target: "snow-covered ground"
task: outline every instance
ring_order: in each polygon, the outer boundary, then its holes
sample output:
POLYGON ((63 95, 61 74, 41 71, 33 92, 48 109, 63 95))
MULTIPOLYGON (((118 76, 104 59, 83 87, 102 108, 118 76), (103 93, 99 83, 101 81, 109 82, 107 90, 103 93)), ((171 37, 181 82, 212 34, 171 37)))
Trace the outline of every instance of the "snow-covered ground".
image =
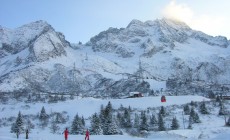
MULTIPOLYGON (((16 117, 19 111, 24 115, 34 114, 38 114, 43 106, 45 107, 47 114, 54 112, 59 112, 66 111, 70 117, 69 123, 65 124, 61 129, 63 129, 68 126, 69 126, 73 118, 77 113, 85 118, 90 117, 93 113, 101 111, 100 110, 101 105, 106 106, 110 100, 113 108, 118 109, 122 105, 125 107, 131 106, 133 109, 142 110, 146 110, 147 108, 164 106, 167 107, 174 105, 182 105, 188 103, 192 101, 208 101, 209 99, 199 96, 166 96, 167 102, 162 104, 160 101, 160 96, 157 97, 130 98, 122 99, 106 99, 84 98, 76 98, 73 100, 68 100, 64 102, 52 103, 51 104, 45 103, 23 103, 11 102, 11 104, 1 104, 0 109, 0 118, 7 118, 12 116, 16 117)), ((179 130, 175 130, 156 132, 150 132, 147 137, 134 137, 124 133, 124 135, 113 135, 109 136, 99 135, 92 135, 90 139, 93 140, 144 140, 142 139, 150 140, 154 139, 158 140, 175 139, 216 139, 227 140, 230 136, 230 128, 224 126, 224 118, 218 117, 215 113, 207 116, 200 116, 202 123, 200 124, 194 124, 192 130, 186 129, 183 128, 182 123, 179 130)), ((61 134, 54 134, 50 133, 50 129, 48 128, 43 129, 35 127, 30 134, 29 137, 30 140, 63 140, 64 136, 61 134)), ((17 139, 15 134, 10 133, 10 126, 5 127, 0 127, 0 140, 15 140, 17 139)), ((84 135, 70 135, 68 140, 79 140, 84 139, 84 135)), ((174 112, 180 123, 181 121, 181 109, 169 110, 174 112)), ((25 134, 21 134, 19 140, 25 140, 25 134)))
POLYGON ((88 117, 94 113, 100 111, 101 104, 105 107, 108 103, 110 101, 113 107, 113 108, 118 109, 122 104, 124 108, 125 107, 130 107, 143 110, 148 108, 151 107, 166 106, 173 105, 180 105, 184 104, 189 103, 192 101, 206 101, 209 99, 199 96, 166 96, 168 102, 162 103, 160 99, 162 97, 158 96, 156 97, 149 97, 137 98, 115 99, 106 99, 84 98, 77 98, 74 100, 68 100, 64 102, 52 103, 53 104, 35 103, 28 104, 22 103, 14 103, 6 105, 1 105, 0 111, 3 112, 2 118, 3 117, 17 116, 19 109, 23 115, 39 113, 42 107, 44 106, 47 112, 58 112, 67 111, 70 116, 71 117, 77 114, 81 116, 88 117))

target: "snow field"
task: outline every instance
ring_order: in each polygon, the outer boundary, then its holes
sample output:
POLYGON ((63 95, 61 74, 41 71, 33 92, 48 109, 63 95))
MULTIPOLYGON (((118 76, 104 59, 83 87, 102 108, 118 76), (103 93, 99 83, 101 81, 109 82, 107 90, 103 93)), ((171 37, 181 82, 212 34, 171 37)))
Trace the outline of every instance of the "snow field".
POLYGON ((15 103, 7 105, 2 105, 0 109, 3 113, 2 117, 18 116, 17 115, 19 111, 20 110, 23 115, 31 114, 35 114, 39 113, 43 105, 45 108, 47 113, 52 112, 61 112, 66 111, 71 116, 69 117, 74 117, 78 112, 78 115, 83 116, 86 118, 91 116, 94 112, 99 112, 102 104, 105 107, 108 103, 110 101, 114 109, 118 109, 122 104, 124 108, 125 107, 131 107, 131 108, 144 110, 150 107, 166 106, 175 105, 180 105, 184 104, 189 103, 192 101, 208 101, 209 99, 199 96, 166 96, 167 102, 163 103, 162 103, 160 99, 162 97, 159 96, 155 97, 147 97, 137 98, 115 99, 106 99, 84 98, 77 98, 74 100, 68 100, 64 102, 52 103, 51 104, 45 103, 31 103, 27 104, 23 103, 15 103))
MULTIPOLYGON (((164 140, 171 139, 182 140, 187 139, 192 140, 201 138, 202 139, 215 139, 228 140, 230 133, 230 128, 223 125, 224 121, 223 119, 215 114, 217 110, 211 111, 215 113, 206 116, 199 115, 202 123, 198 124, 193 124, 193 130, 186 129, 189 122, 185 121, 185 129, 183 129, 182 116, 181 111, 183 110, 177 108, 177 105, 181 105, 195 101, 199 102, 204 101, 209 101, 209 99, 199 96, 166 96, 167 102, 162 104, 160 101, 160 96, 155 97, 132 98, 120 99, 106 99, 84 98, 76 98, 73 100, 68 100, 64 102, 52 103, 51 104, 45 103, 19 103, 11 102, 11 104, 1 104, 0 111, 1 118, 14 116, 18 116, 17 115, 20 110, 23 115, 35 114, 34 115, 38 114, 41 110, 42 106, 44 106, 48 115, 52 112, 61 112, 66 111, 70 117, 68 122, 61 127, 60 131, 66 127, 72 126, 70 125, 75 115, 78 113, 79 116, 83 116, 87 121, 85 126, 89 126, 89 117, 96 112, 98 113, 102 104, 105 107, 108 103, 110 101, 114 109, 118 109, 122 104, 125 108, 129 106, 133 109, 142 110, 146 110, 147 108, 164 106, 171 110, 171 114, 176 116, 180 124, 179 130, 175 130, 156 132, 150 132, 148 136, 144 138, 130 136, 124 132, 124 135, 113 135, 109 136, 101 135, 94 135, 90 136, 90 140, 119 140, 123 139, 128 140, 150 140, 154 139, 159 140, 164 140)), ((36 126, 32 131, 29 136, 30 140, 49 140, 53 139, 58 140, 63 140, 64 136, 61 134, 52 134, 50 131, 49 126, 43 130, 36 126)), ((0 127, 0 140, 16 140, 16 135, 11 133, 10 132, 10 126, 5 127, 0 127)), ((80 140, 84 139, 84 135, 70 135, 68 140, 80 140)), ((19 140, 24 140, 25 134, 21 134, 19 140)), ((185 120, 188 120, 188 115, 185 115, 185 120)), ((170 125, 168 120, 166 124, 167 126, 170 125)), ((166 118, 169 119, 171 116, 166 118)))

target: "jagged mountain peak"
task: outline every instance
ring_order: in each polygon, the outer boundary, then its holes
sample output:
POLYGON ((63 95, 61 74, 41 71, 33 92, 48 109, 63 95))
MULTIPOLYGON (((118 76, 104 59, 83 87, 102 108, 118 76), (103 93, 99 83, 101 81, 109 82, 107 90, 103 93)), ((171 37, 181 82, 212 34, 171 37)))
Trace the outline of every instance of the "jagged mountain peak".
POLYGON ((191 29, 185 22, 173 19, 165 18, 161 18, 163 19, 150 20, 143 22, 139 20, 135 19, 134 19, 130 22, 126 28, 129 28, 133 26, 147 26, 145 27, 151 26, 155 26, 168 27, 178 29, 185 29, 189 30, 191 29))
MULTIPOLYGON (((195 40, 212 46, 216 46, 220 47, 227 48, 230 44, 226 37, 220 37, 222 36, 214 37, 210 36, 202 32, 193 30, 185 23, 181 21, 176 20, 172 19, 165 18, 161 19, 157 19, 152 21, 151 20, 144 22, 135 19, 130 22, 126 28, 117 29, 115 28, 111 28, 107 30, 102 32, 95 36, 91 38, 87 45, 92 46, 93 50, 95 51, 108 52, 112 52, 117 54, 122 57, 130 57, 134 56, 135 52, 132 48, 138 48, 136 47, 142 48, 145 54, 154 54, 165 48, 170 48, 172 49, 178 45, 174 43, 189 44, 191 40, 195 40)), ((141 55, 143 54, 138 53, 141 55)))
POLYGON ((54 30, 51 25, 50 25, 45 21, 40 20, 38 21, 32 22, 28 24, 26 24, 20 27, 13 29, 2 28, 2 30, 0 30, 0 37, 4 50, 8 53, 15 54, 29 47, 33 41, 35 41, 40 35, 45 33, 49 31, 54 32, 54 30))
POLYGON ((38 29, 38 27, 42 28, 46 26, 50 26, 52 25, 48 24, 48 22, 43 20, 39 20, 37 21, 31 22, 27 24, 23 25, 20 27, 17 28, 31 28, 32 29, 37 27, 38 29))
POLYGON ((158 23, 162 26, 169 26, 173 28, 180 29, 192 29, 184 22, 179 20, 166 18, 161 18, 163 19, 158 19, 154 21, 158 23))
POLYGON ((136 19, 133 19, 128 25, 126 28, 130 28, 132 26, 138 26, 136 25, 140 26, 143 26, 145 24, 141 21, 136 19))
POLYGON ((7 73, 13 69, 17 70, 30 65, 35 62, 42 62, 47 61, 51 58, 55 58, 59 57, 63 55, 66 56, 65 48, 70 46, 69 42, 65 40, 65 36, 61 33, 55 31, 53 27, 45 21, 39 20, 22 26, 15 29, 9 29, 3 28, 0 34, 0 57, 2 60, 0 63, 2 65, 0 73, 4 74, 7 73))

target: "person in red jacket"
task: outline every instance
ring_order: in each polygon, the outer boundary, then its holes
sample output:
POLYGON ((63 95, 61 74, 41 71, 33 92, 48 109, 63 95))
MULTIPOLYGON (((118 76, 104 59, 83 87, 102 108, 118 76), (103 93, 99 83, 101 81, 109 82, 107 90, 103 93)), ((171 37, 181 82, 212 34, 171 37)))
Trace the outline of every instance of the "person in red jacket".
POLYGON ((69 134, 67 127, 63 133, 64 133, 65 140, 69 139, 68 138, 68 132, 69 134))
POLYGON ((85 140, 89 140, 89 132, 87 128, 85 136, 85 140))

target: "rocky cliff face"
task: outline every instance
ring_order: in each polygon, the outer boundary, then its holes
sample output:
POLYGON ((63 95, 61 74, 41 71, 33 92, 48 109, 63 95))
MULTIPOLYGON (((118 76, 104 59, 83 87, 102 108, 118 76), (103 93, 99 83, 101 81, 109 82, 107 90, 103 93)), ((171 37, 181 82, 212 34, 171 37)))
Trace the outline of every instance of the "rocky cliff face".
POLYGON ((25 89, 29 92, 64 93, 84 94, 86 96, 108 96, 117 97, 124 96, 133 91, 149 92, 154 88, 161 88, 152 83, 161 82, 165 82, 169 79, 177 79, 177 83, 200 81, 206 83, 229 84, 230 70, 230 41, 224 36, 213 37, 198 31, 194 31, 184 23, 167 19, 142 22, 137 20, 131 21, 129 25, 125 28, 118 29, 114 28, 110 28, 91 38, 89 42, 84 45, 81 44, 72 46, 65 39, 64 35, 54 30, 51 25, 43 21, 39 21, 28 24, 13 30, 1 27, 0 28, 0 90, 6 92, 11 92, 25 89))
POLYGON ((19 53, 24 51, 27 49, 29 50, 28 57, 32 59, 34 61, 44 61, 48 60, 49 57, 54 57, 62 55, 65 55, 65 51, 64 48, 70 45, 69 44, 66 40, 65 40, 63 35, 60 33, 55 32, 51 25, 50 25, 44 21, 37 21, 12 30, 0 27, 1 53, 1 58, 4 58, 5 56, 19 54, 19 53))

